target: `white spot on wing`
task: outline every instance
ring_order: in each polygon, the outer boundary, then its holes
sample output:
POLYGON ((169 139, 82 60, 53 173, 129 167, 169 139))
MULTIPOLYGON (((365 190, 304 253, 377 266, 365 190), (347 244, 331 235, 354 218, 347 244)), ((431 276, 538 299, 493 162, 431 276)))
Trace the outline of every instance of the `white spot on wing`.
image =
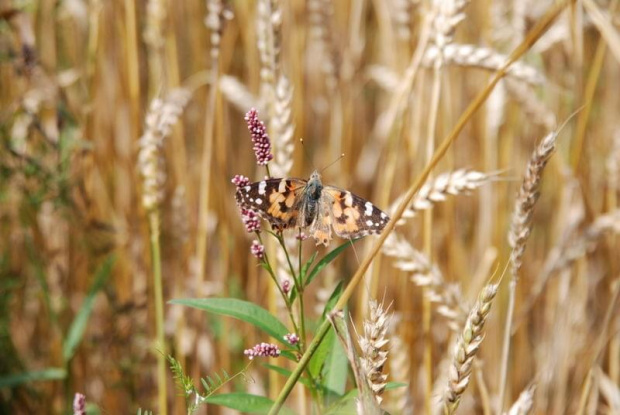
POLYGON ((248 192, 251 190, 251 186, 249 185, 248 185, 244 187, 244 189, 247 193, 248 192))
POLYGON ((353 200, 352 196, 350 192, 346 192, 345 198, 344 199, 345 205, 351 207, 353 204, 353 200))
POLYGON ((367 226, 371 226, 373 225, 373 221, 371 220, 367 220, 366 223, 367 226))
POLYGON ((387 217, 387 215, 383 212, 381 212, 381 215, 380 215, 382 219, 386 219, 387 217))
POLYGON ((373 207, 372 203, 368 201, 365 204, 365 211, 364 215, 366 216, 370 216, 372 215, 373 207))
POLYGON ((258 198, 255 200, 255 202, 257 205, 261 205, 262 203, 262 199, 258 198))
POLYGON ((258 191, 259 195, 263 195, 265 194, 266 186, 267 185, 266 181, 261 181, 259 184, 258 191))

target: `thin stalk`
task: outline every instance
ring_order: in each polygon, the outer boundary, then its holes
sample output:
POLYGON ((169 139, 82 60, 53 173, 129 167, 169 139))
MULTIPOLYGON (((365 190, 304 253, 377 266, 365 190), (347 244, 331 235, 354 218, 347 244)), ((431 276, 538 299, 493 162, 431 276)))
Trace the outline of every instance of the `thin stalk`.
MULTIPOLYGON (((423 185, 433 169, 443 157, 451 146, 456 140, 466 124, 483 104, 499 81, 506 75, 507 69, 527 51, 531 48, 564 9, 564 8, 576 0, 567 0, 550 9, 528 34, 523 41, 511 54, 504 65, 496 72, 489 83, 473 100, 458 120, 452 130, 435 152, 430 162, 407 192, 397 210, 373 247, 370 254, 365 258, 347 286, 339 300, 334 306, 334 310, 341 310, 346 304, 366 272, 375 256, 379 253, 383 244, 408 206, 415 195, 423 185)), ((319 327, 316 334, 296 367, 291 374, 268 414, 273 415, 278 413, 316 350, 331 326, 327 318, 319 327)), ((411 83, 419 68, 420 59, 412 69, 411 83)), ((396 109, 400 106, 398 102, 396 109)))
MULTIPOLYGON (((288 295, 284 292, 279 284, 269 261, 267 252, 265 250, 264 255, 264 262, 268 265, 267 270, 276 287, 280 293, 285 303, 289 317, 294 328, 295 332, 299 332, 299 329, 294 318, 292 307, 288 295)), ((260 235, 260 233, 257 233, 257 236, 261 244, 265 245, 264 244, 260 235)))
POLYGON ((161 254, 159 237, 160 235, 160 226, 159 211, 156 209, 149 212, 150 240, 152 260, 153 282, 155 302, 155 312, 156 334, 157 347, 159 351, 157 354, 157 373, 158 393, 159 413, 164 415, 167 413, 166 358, 167 355, 164 334, 164 315, 162 279, 161 266, 161 254))
POLYGON ((300 309, 299 317, 301 334, 300 332, 300 347, 303 353, 305 345, 305 325, 303 295, 303 290, 302 281, 299 281, 300 275, 296 275, 285 244, 283 238, 280 233, 277 237, 280 244, 283 249, 289 266, 293 277, 294 284, 298 294, 300 309))
MULTIPOLYGON (((424 346, 423 355, 425 379, 425 413, 429 415, 432 413, 433 399, 433 370, 431 334, 432 306, 428 291, 429 287, 423 287, 423 313, 422 317, 423 327, 424 346)), ((436 129, 441 91, 441 86, 442 64, 438 63, 433 73, 433 78, 429 119, 428 131, 426 143, 426 163, 428 164, 431 160, 433 155, 435 144, 436 129)), ((430 261, 432 257, 432 231, 433 217, 432 215, 433 209, 425 210, 423 225, 423 235, 424 251, 430 261)))
POLYGON ((497 415, 502 414, 503 410, 507 380, 508 362, 510 351, 512 324, 514 312, 516 295, 517 278, 513 275, 509 284, 509 295, 507 309, 506 322, 503 335, 502 355, 500 370, 500 376, 499 397, 497 407, 497 415))
MULTIPOLYGON (((593 99, 604 61, 607 45, 605 38, 602 36, 600 37, 586 83, 584 94, 584 107, 578 117, 575 135, 575 143, 573 150, 571 161, 574 171, 577 171, 581 158, 582 149, 585 141, 585 135, 588 122, 592 107, 593 99)), ((618 1, 614 0, 610 5, 608 13, 613 14, 617 7, 618 1)))

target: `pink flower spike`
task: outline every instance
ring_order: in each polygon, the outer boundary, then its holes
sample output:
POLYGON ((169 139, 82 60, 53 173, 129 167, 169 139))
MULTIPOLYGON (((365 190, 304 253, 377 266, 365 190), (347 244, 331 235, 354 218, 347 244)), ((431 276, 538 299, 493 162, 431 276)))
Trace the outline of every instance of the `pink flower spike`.
POLYGON ((297 334, 293 333, 290 333, 283 336, 284 340, 288 342, 288 343, 292 345, 295 345, 300 342, 298 341, 300 340, 297 334))
POLYGON ((265 125, 258 117, 257 109, 252 108, 246 115, 245 118, 254 144, 253 149, 254 150, 258 165, 267 165, 269 161, 273 159, 273 155, 271 152, 271 146, 270 139, 267 133, 265 125))
POLYGON ((80 393, 76 393, 74 397, 73 406, 73 414, 76 415, 85 415, 86 413, 85 406, 86 408, 86 400, 85 395, 84 395, 80 393))
POLYGON ((276 357, 280 356, 281 352, 278 346, 274 344, 266 343, 262 343, 258 344, 251 348, 244 351, 244 355, 248 356, 249 360, 253 360, 255 356, 256 357, 276 357))
POLYGON ((263 259, 264 257, 265 248, 259 241, 255 240, 252 242, 251 251, 252 255, 259 259, 263 259))
POLYGON ((246 176, 240 175, 235 175, 231 181, 238 188, 240 188, 250 184, 250 180, 246 176))
POLYGON ((303 232, 296 234, 296 239, 300 241, 303 241, 307 239, 309 237, 303 232))
POLYGON ((240 208, 242 219, 247 232, 249 233, 256 232, 260 232, 260 218, 256 212, 245 208, 240 208))

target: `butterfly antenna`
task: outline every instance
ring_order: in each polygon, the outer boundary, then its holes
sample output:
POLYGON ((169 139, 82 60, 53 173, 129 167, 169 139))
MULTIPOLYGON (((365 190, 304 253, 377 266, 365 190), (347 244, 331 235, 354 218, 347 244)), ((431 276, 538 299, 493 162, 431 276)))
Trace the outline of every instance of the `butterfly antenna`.
POLYGON ((335 164, 341 160, 345 157, 345 154, 343 152, 337 159, 333 161, 329 164, 320 170, 320 174, 321 173, 328 168, 335 164))
POLYGON ((309 164, 310 164, 313 170, 316 170, 316 168, 306 149, 305 145, 304 140, 305 139, 301 138, 299 140, 301 144, 303 151, 304 157, 308 163, 309 164))

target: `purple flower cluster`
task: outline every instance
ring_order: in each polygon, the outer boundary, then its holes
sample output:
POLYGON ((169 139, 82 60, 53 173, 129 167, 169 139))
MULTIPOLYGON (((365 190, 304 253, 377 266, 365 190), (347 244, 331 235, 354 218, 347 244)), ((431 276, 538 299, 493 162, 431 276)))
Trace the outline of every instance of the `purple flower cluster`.
POLYGON ((273 155, 271 152, 271 146, 270 139, 267 133, 265 125, 258 117, 257 109, 252 108, 246 115, 245 118, 254 144, 253 149, 255 153, 258 165, 267 165, 269 161, 273 159, 273 155))
POLYGON ((251 248, 251 251, 252 255, 259 259, 263 259, 264 257, 265 248, 259 241, 255 240, 253 240, 251 248))
POLYGON ((260 218, 255 211, 243 208, 240 208, 242 219, 247 232, 251 233, 260 231, 260 218))
POLYGON ((300 342, 298 341, 300 340, 298 335, 294 333, 290 333, 283 336, 284 340, 288 342, 288 343, 292 345, 295 345, 300 342))
POLYGON ((244 350, 244 355, 248 356, 249 359, 252 360, 256 357, 279 357, 281 352, 277 345, 263 342, 254 346, 253 348, 244 350))
POLYGON ((291 288, 291 281, 288 279, 283 279, 281 282, 281 287, 284 294, 288 294, 290 292, 291 288))
POLYGON ((237 188, 241 188, 251 183, 248 177, 241 175, 235 175, 231 181, 237 188))
POLYGON ((86 413, 85 407, 86 407, 86 396, 80 393, 76 393, 74 397, 73 406, 73 414, 76 415, 85 415, 86 413))

